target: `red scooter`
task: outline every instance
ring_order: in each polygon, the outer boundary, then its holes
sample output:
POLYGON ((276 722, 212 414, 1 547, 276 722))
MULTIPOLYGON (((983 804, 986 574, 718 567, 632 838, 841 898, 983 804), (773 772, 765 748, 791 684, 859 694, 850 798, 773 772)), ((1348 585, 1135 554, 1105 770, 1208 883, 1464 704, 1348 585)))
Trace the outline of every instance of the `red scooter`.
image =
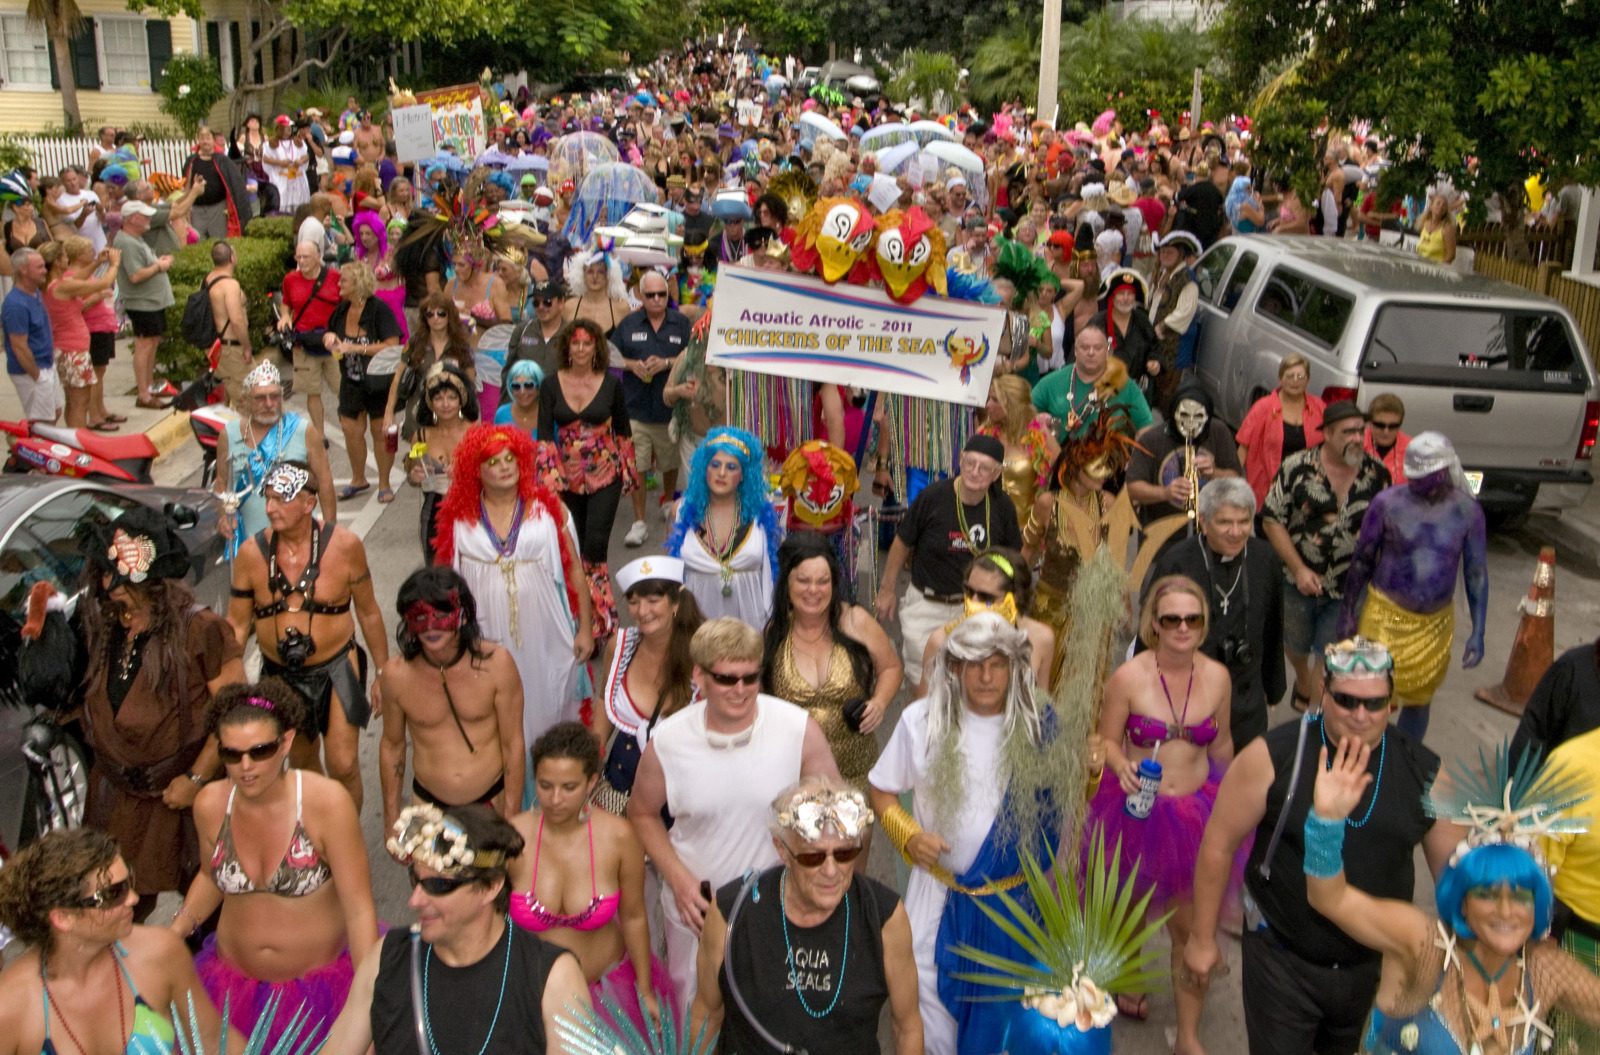
POLYGON ((76 429, 29 421, 17 422, 0 422, 0 432, 11 435, 12 454, 6 465, 7 471, 33 471, 54 475, 111 482, 152 484, 151 467, 159 452, 148 436, 141 432, 118 435, 107 435, 86 428, 76 429))

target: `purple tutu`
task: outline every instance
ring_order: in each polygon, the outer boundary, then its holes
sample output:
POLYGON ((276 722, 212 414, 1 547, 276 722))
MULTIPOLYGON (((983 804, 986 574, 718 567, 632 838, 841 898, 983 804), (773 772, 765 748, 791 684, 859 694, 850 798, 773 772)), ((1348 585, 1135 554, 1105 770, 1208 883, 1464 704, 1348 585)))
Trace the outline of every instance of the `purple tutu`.
POLYGON ((270 1052, 303 1003, 307 1014, 301 1040, 311 1039, 313 1048, 321 1044, 347 1001, 353 979, 354 965, 347 947, 336 960, 299 978, 279 983, 264 982, 251 977, 217 953, 215 933, 208 935, 201 950, 195 957, 195 968, 205 990, 220 1013, 227 1002, 230 1027, 245 1035, 249 1034, 275 993, 279 999, 265 1049, 270 1052))
MULTIPOLYGON (((638 994, 637 976, 630 958, 625 955, 620 962, 589 987, 593 1007, 600 1016, 615 1028, 620 1027, 602 1007, 601 997, 608 997, 618 1005, 635 1028, 644 1036, 650 1035, 638 994)), ((652 952, 650 958, 651 980, 659 1007, 669 1009, 676 1008, 675 987, 667 968, 652 952)), ((687 1023, 680 1023, 680 1030, 687 1028, 687 1023)))
MULTIPOLYGON (((1108 768, 1089 804, 1084 829, 1084 861, 1096 830, 1102 828, 1108 859, 1121 840, 1120 872, 1124 882, 1138 861, 1137 893, 1152 887, 1151 910, 1162 911, 1171 901, 1191 898, 1199 847, 1216 799, 1223 769, 1212 759, 1207 781, 1190 796, 1157 795, 1148 819, 1133 818, 1124 808, 1127 797, 1113 773, 1108 768)), ((1229 902, 1236 903, 1252 840, 1247 840, 1235 858, 1229 885, 1229 902)))

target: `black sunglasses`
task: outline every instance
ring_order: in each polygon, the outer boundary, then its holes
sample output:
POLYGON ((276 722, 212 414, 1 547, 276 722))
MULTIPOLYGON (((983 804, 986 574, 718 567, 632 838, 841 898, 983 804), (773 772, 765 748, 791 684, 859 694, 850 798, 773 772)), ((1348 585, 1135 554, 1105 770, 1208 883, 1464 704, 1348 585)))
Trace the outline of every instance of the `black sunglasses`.
POLYGON ((1205 616, 1199 612, 1190 614, 1166 614, 1156 617, 1157 624, 1163 629, 1172 630, 1183 624, 1192 629, 1202 628, 1205 624, 1205 616))
POLYGON ((424 312, 424 317, 429 318, 449 318, 449 312, 443 309, 431 309, 424 312))
POLYGON ((747 686, 754 686, 760 683, 761 675, 759 671, 743 675, 718 673, 713 671, 708 671, 709 676, 716 684, 726 687, 732 687, 741 683, 747 686))
POLYGON ((1363 708, 1374 713, 1380 713, 1386 711, 1389 706, 1389 697, 1367 697, 1325 689, 1325 694, 1343 710, 1352 710, 1363 708))
POLYGON ((559 298, 551 297, 539 297, 534 299, 534 303, 536 307, 547 307, 555 305, 559 303, 559 298))
POLYGON ((641 294, 644 299, 663 299, 668 297, 668 293, 664 291, 658 292, 645 292, 641 294))
POLYGON ((863 848, 858 845, 849 847, 840 847, 830 851, 821 850, 800 852, 789 850, 790 854, 801 867, 808 869, 820 868, 831 855, 838 864, 848 864, 860 855, 863 848))
POLYGON ((82 910, 101 910, 118 907, 124 902, 132 889, 134 880, 131 869, 129 873, 124 879, 104 886, 91 895, 77 899, 71 903, 71 907, 82 910))
POLYGON ((530 380, 525 382, 511 382, 509 385, 510 390, 514 392, 534 390, 537 390, 539 386, 530 380))
POLYGON ((1401 427, 1402 422, 1383 422, 1374 420, 1369 423, 1373 429, 1386 431, 1397 430, 1401 427))
POLYGON ((283 740, 281 736, 275 740, 258 744, 245 749, 237 749, 218 745, 218 756, 225 765, 235 765, 241 763, 247 755, 254 762, 263 762, 273 757, 280 749, 283 740))
POLYGON ((1003 599, 1003 595, 978 590, 970 585, 963 585, 963 592, 965 597, 989 605, 997 604, 1003 599))
POLYGON ((437 876, 424 878, 417 875, 414 866, 408 866, 408 876, 412 887, 421 887, 424 892, 431 897, 440 897, 448 895, 468 884, 474 882, 474 878, 437 876))

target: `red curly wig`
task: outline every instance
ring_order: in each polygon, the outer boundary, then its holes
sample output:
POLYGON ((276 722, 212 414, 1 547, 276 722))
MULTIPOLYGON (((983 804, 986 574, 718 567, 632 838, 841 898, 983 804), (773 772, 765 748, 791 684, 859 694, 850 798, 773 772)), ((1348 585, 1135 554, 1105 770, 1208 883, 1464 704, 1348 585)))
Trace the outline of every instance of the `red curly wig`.
MULTIPOLYGON (((525 507, 543 509, 560 530, 564 528, 567 513, 558 496, 539 482, 539 452, 530 434, 519 428, 507 425, 477 424, 468 429, 456 449, 453 461, 450 486, 439 507, 434 545, 440 564, 453 564, 455 524, 461 521, 478 522, 481 512, 481 465, 484 460, 508 449, 514 454, 519 470, 518 490, 525 507)), ((563 545, 563 567, 569 590, 583 578, 567 566, 567 552, 563 545)))

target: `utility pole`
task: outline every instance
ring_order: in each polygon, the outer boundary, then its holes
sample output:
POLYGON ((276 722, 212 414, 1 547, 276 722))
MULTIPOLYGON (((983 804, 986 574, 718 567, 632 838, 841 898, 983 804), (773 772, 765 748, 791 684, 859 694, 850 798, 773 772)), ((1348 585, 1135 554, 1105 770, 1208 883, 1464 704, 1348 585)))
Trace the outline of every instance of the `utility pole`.
POLYGON ((1037 117, 1055 126, 1058 96, 1061 11, 1061 0, 1044 0, 1037 108, 1037 117))

